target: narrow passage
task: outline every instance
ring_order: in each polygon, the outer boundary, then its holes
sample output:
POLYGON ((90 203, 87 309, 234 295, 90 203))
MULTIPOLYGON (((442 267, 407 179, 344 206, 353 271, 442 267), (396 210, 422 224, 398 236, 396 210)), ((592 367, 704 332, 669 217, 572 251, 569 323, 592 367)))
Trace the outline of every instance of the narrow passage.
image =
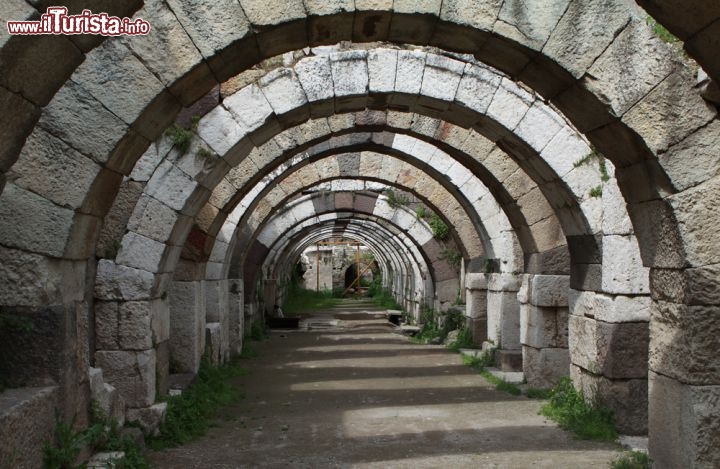
POLYGON ((302 322, 311 329, 298 332, 273 332, 271 339, 255 346, 260 355, 242 364, 252 371, 236 380, 247 397, 225 412, 223 418, 203 439, 181 447, 151 454, 152 464, 159 468, 473 468, 607 468, 618 453, 614 444, 580 441, 537 414, 543 401, 513 396, 496 390, 472 369, 462 364, 459 355, 439 346, 418 345, 397 334, 376 308, 362 301, 346 300, 339 306, 302 322))

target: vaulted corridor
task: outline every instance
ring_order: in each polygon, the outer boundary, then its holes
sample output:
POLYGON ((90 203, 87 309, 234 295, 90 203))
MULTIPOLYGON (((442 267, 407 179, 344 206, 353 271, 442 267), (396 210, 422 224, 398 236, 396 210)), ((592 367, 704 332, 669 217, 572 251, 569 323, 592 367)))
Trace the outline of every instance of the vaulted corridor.
MULTIPOLYGON (((198 0, 60 1, 58 10, 46 0, 4 0, 0 10, 0 467, 35 468, 43 466, 43 450, 70 423, 79 435, 92 426, 92 408, 152 436, 166 416, 170 384, 179 375, 196 376, 204 359, 219 366, 240 354, 247 336, 278 318, 296 288, 378 293, 394 301, 407 323, 416 326, 454 310, 460 329, 477 348, 491 349, 502 371, 517 373, 533 388, 548 389, 570 378, 575 389, 612 412, 618 433, 646 438, 655 468, 720 468, 720 209, 720 60, 720 2, 703 0, 198 0), (69 35, 51 28, 92 20, 144 27, 69 35), (328 254, 339 245, 364 248, 336 265, 328 254)), ((457 432, 429 427, 428 434, 401 429, 408 439, 439 438, 481 458, 491 453, 486 438, 510 448, 501 423, 488 428, 478 415, 457 432)), ((399 362, 384 371, 371 369, 378 358, 366 352, 354 363, 363 385, 383 385, 383 373, 401 372, 399 362)), ((330 343, 332 334, 312 332, 271 341, 267 357, 289 353, 295 341, 314 336, 330 343)), ((376 414, 354 392, 347 418, 365 428, 376 414)), ((341 368, 322 368, 326 382, 352 386, 341 368)), ((481 407, 525 405, 490 394, 481 407)), ((376 436, 341 428, 360 445, 376 436)), ((441 369, 429 388, 444 392, 441 369)), ((399 455, 384 454, 361 463, 381 463, 399 455)), ((425 349, 398 343, 412 355, 425 349)), ((443 402, 423 402, 409 414, 443 402)), ((336 429, 345 423, 335 414, 329 417, 336 429)), ((94 452, 87 444, 77 462, 94 452)))

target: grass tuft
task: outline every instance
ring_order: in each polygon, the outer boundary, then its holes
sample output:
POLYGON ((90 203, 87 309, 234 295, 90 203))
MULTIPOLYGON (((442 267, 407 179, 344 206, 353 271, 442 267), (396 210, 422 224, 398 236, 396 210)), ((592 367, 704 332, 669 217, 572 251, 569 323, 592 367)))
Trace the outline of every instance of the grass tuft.
POLYGON ((472 331, 465 327, 461 328, 455 341, 447 346, 452 350, 458 351, 461 349, 471 349, 475 347, 472 336, 472 331))
POLYGON ((532 388, 528 388, 526 392, 526 397, 533 399, 549 399, 551 395, 551 390, 547 389, 532 388))
POLYGON ((450 232, 449 228, 441 218, 438 214, 433 214, 429 217, 428 224, 429 224, 434 238, 441 241, 446 240, 449 236, 450 232))
POLYGON ((518 386, 495 376, 485 368, 489 366, 494 362, 491 354, 486 352, 478 356, 472 357, 465 355, 462 358, 464 364, 476 370, 488 381, 495 386, 496 389, 500 391, 506 392, 512 395, 521 395, 522 391, 518 386))
POLYGON ((299 287, 291 288, 283 308, 284 313, 290 316, 305 312, 328 309, 338 304, 340 300, 334 296, 332 290, 327 290, 317 291, 304 289, 299 287))
POLYGON ((611 469, 652 469, 652 461, 647 453, 636 451, 631 451, 625 453, 611 463, 611 469))
POLYGON ((223 407, 238 401, 242 397, 240 391, 229 381, 236 376, 247 374, 247 370, 241 368, 236 360, 220 366, 212 366, 204 356, 196 379, 192 385, 180 395, 167 398, 167 415, 160 427, 160 435, 148 438, 148 446, 154 449, 160 449, 178 446, 204 435, 211 426, 214 418, 218 416, 218 411, 223 407))
POLYGON ((596 402, 588 403, 582 392, 578 392, 569 378, 563 378, 550 393, 550 402, 541 408, 540 413, 558 423, 560 427, 573 432, 581 439, 603 441, 614 441, 617 437, 617 432, 614 426, 612 412, 602 407, 596 402))

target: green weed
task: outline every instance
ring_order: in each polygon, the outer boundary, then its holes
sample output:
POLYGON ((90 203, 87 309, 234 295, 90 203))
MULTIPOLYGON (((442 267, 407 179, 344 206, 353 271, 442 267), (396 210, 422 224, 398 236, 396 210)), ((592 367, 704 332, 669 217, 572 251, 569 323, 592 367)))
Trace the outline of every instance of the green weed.
POLYGON ((62 420, 56 411, 55 420, 54 439, 53 443, 46 443, 43 449, 44 457, 44 467, 47 469, 71 469, 82 468, 83 464, 75 464, 82 450, 91 442, 91 436, 85 432, 77 432, 74 430, 75 424, 75 417, 69 423, 62 420))
POLYGON ((603 191, 602 186, 597 186, 593 188, 592 188, 589 193, 590 197, 592 197, 597 198, 602 197, 603 191))
POLYGON ((461 253, 456 250, 449 248, 445 248, 439 253, 439 258, 445 260, 453 267, 457 268, 461 265, 462 257, 461 253))
POLYGON ((654 18, 648 16, 646 21, 656 36, 665 42, 669 44, 675 44, 681 42, 680 39, 675 36, 662 25, 657 22, 654 18))
POLYGON ((449 228, 440 217, 436 214, 432 214, 429 218, 429 224, 434 238, 438 240, 442 241, 447 239, 449 235, 449 228))
POLYGON ((526 392, 526 397, 534 399, 549 399, 551 394, 551 390, 534 388, 529 388, 526 392))
POLYGON ((393 208, 398 208, 405 205, 409 204, 409 200, 408 197, 401 193, 397 193, 391 189, 387 189, 385 192, 387 199, 388 204, 393 208))
POLYGON ((612 414, 609 410, 601 407, 597 402, 589 403, 585 400, 583 393, 576 390, 570 378, 563 378, 550 393, 550 402, 541 408, 540 413, 558 423, 561 427, 574 433, 582 439, 604 441, 613 441, 618 437, 614 426, 612 414))
POLYGON ((397 302, 395 298, 389 290, 385 289, 381 289, 380 291, 376 291, 371 296, 373 303, 377 306, 381 308, 396 310, 401 310, 402 306, 397 302))
POLYGON ((516 396, 522 393, 521 389, 516 385, 497 377, 485 368, 493 364, 493 359, 492 354, 486 352, 478 356, 472 357, 465 355, 462 358, 464 364, 476 370, 489 382, 494 385, 496 389, 516 396))
POLYGON ((448 348, 457 351, 461 349, 468 349, 475 348, 475 344, 473 343, 472 332, 469 328, 462 327, 459 332, 456 340, 452 343, 448 345, 448 348))
POLYGON ((332 290, 315 291, 291 286, 288 295, 282 310, 288 315, 296 315, 303 312, 313 311, 331 308, 339 303, 339 299, 334 297, 332 290))
POLYGON ((636 451, 631 451, 625 453, 611 463, 611 469, 652 469, 652 461, 647 453, 636 451))
POLYGON ((241 368, 236 360, 220 366, 211 366, 204 356, 198 374, 193 384, 180 395, 167 398, 167 411, 166 416, 160 427, 160 435, 148 438, 148 446, 154 449, 160 449, 178 446, 204 435, 212 424, 212 419, 218 416, 218 411, 223 407, 238 401, 242 396, 238 389, 230 382, 232 378, 246 374, 247 370, 241 368))

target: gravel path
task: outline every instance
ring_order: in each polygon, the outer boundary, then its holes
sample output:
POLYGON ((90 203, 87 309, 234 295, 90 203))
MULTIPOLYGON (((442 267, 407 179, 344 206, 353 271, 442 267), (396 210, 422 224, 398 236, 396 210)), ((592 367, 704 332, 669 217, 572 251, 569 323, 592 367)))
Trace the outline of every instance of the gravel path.
POLYGON ((151 463, 158 468, 451 468, 606 468, 618 454, 617 445, 580 441, 537 414, 542 402, 497 391, 472 369, 461 364, 459 356, 439 346, 415 345, 396 333, 385 320, 374 319, 372 307, 350 301, 340 310, 319 313, 310 321, 311 331, 273 332, 270 340, 255 346, 260 356, 245 362, 251 373, 236 380, 247 397, 225 412, 221 421, 203 439, 181 447, 150 454, 151 463))

